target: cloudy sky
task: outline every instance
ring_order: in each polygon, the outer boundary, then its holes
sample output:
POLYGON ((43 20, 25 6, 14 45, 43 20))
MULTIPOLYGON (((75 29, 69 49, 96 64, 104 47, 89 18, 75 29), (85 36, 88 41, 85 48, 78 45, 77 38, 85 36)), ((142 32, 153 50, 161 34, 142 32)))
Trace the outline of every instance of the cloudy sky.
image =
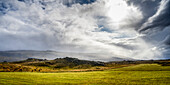
POLYGON ((104 54, 106 58, 111 57, 129 58, 138 59, 159 59, 170 58, 170 0, 0 0, 0 51, 15 50, 53 50, 58 52, 81 53, 89 53, 104 54))

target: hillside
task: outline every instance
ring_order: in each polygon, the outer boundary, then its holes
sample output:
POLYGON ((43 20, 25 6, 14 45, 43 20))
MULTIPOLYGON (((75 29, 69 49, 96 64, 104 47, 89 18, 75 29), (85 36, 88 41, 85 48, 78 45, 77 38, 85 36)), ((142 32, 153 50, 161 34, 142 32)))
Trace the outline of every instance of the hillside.
POLYGON ((110 69, 119 68, 125 67, 132 66, 140 64, 158 64, 162 66, 170 66, 170 60, 152 60, 130 61, 120 61, 104 62, 96 61, 80 60, 76 58, 66 57, 64 58, 57 58, 53 60, 41 59, 33 58, 29 58, 25 60, 21 61, 13 62, 6 62, 0 63, 0 71, 3 72, 53 72, 70 71, 94 71, 110 69))

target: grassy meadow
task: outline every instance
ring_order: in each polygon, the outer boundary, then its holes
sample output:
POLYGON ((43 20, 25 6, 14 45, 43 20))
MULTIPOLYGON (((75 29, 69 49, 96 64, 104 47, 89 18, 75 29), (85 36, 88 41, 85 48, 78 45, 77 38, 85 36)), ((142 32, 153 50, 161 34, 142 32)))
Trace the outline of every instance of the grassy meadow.
POLYGON ((163 66, 156 64, 142 64, 138 65, 120 68, 107 70, 103 71, 99 71, 83 72, 69 72, 53 73, 49 73, 31 72, 0 72, 0 85, 170 85, 170 66, 163 66))

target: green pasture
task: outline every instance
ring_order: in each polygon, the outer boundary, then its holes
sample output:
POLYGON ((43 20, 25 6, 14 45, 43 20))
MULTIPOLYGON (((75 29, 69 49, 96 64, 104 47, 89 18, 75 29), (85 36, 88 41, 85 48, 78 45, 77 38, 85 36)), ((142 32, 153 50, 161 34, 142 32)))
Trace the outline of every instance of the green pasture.
POLYGON ((53 73, 49 73, 23 72, 0 72, 0 85, 170 85, 170 66, 162 66, 155 64, 142 64, 140 65, 139 65, 127 67, 116 69, 107 70, 103 71, 82 72, 71 72, 53 73))

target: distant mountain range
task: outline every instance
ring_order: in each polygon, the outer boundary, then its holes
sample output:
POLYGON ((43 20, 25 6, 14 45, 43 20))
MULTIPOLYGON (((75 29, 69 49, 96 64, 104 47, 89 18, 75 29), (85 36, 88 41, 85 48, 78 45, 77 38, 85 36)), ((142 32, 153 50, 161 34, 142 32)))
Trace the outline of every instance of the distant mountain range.
POLYGON ((87 60, 98 61, 119 61, 128 60, 132 60, 134 59, 124 58, 115 57, 104 55, 106 54, 90 53, 74 53, 62 52, 58 52, 50 50, 44 51, 43 51, 27 50, 13 50, 9 51, 0 51, 0 62, 6 61, 10 62, 13 61, 17 61, 24 60, 28 58, 35 58, 46 59, 51 60, 57 58, 71 57, 76 58, 87 60))

